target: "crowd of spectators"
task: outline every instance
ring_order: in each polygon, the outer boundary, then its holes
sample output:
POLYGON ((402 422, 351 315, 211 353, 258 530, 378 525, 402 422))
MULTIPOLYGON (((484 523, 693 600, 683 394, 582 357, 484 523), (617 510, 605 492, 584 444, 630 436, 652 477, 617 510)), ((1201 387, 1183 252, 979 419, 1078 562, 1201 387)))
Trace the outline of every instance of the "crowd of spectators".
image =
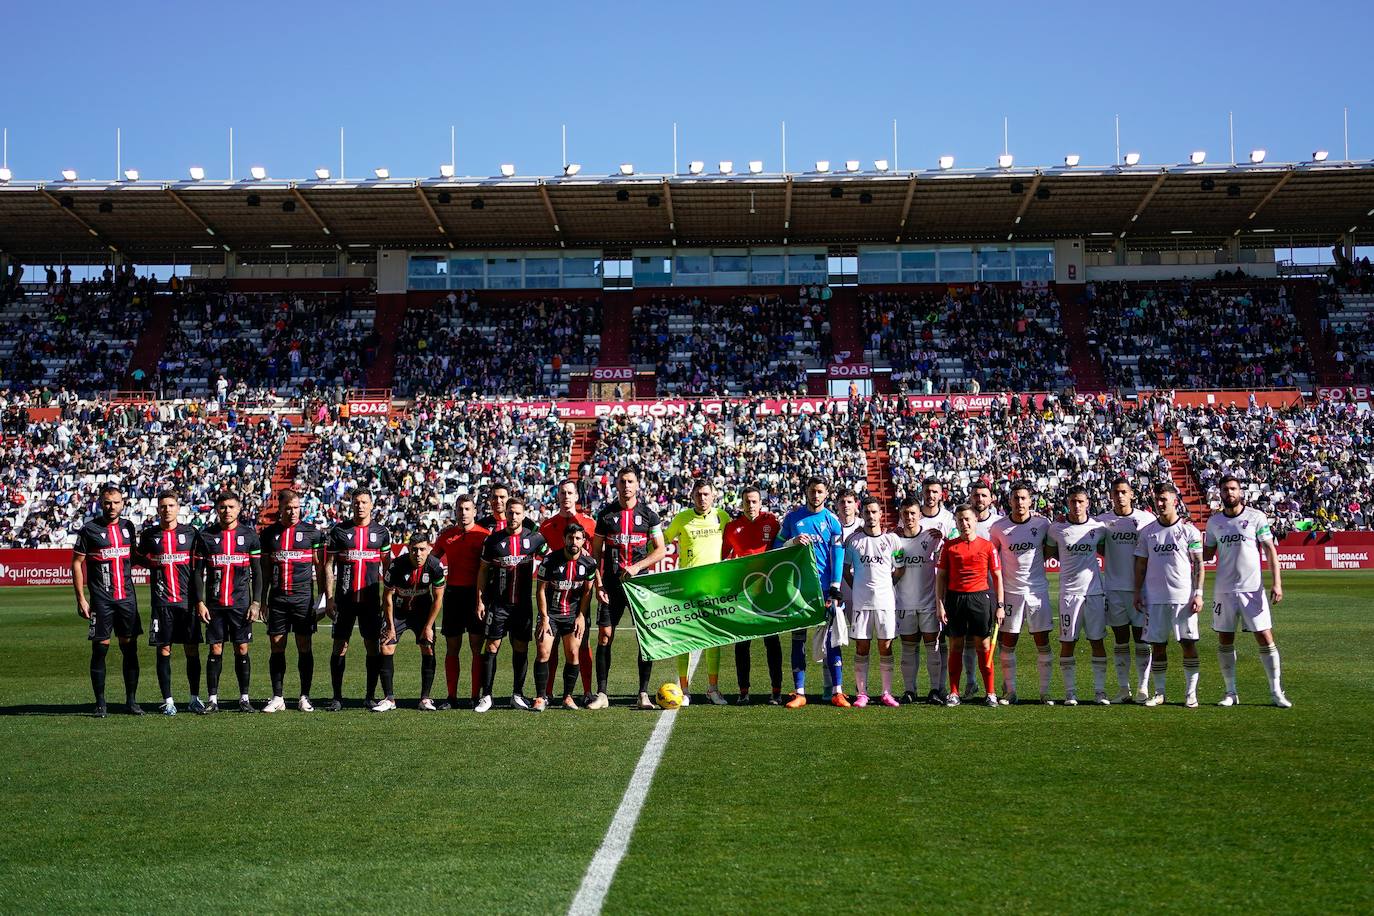
POLYGON ((631 361, 638 367, 655 370, 659 392, 698 395, 800 394, 806 391, 806 369, 828 361, 834 351, 827 306, 818 289, 800 287, 795 301, 776 293, 741 295, 715 302, 696 294, 664 295, 635 308, 630 339, 631 361))
POLYGON ((274 397, 309 397, 325 391, 366 386, 366 373, 376 359, 381 339, 373 327, 373 307, 347 290, 330 294, 258 294, 227 291, 223 282, 204 281, 193 285, 177 304, 176 315, 153 381, 155 389, 167 397, 213 395, 223 404, 232 396, 242 403, 261 402, 274 397))
POLYGON ((1290 307, 1286 286, 1253 286, 1241 289, 1197 285, 1184 281, 1166 286, 1138 283, 1087 283, 1091 317, 1086 331, 1088 345, 1099 352, 1109 386, 1131 388, 1198 388, 1291 387, 1310 380, 1314 369, 1303 332, 1290 307))
POLYGON ((59 420, 29 423, 22 408, 0 403, 0 413, 8 418, 0 444, 0 547, 70 547, 80 526, 95 512, 98 487, 108 481, 122 486, 127 498, 125 515, 140 525, 153 519, 157 492, 168 488, 181 494, 184 521, 200 525, 211 519, 214 495, 225 489, 240 494, 245 519, 254 520, 266 498, 273 469, 288 430, 274 415, 252 425, 232 412, 213 412, 200 403, 93 404, 84 402, 65 407, 59 420))
POLYGON ((976 282, 965 292, 866 292, 858 297, 869 362, 891 364, 895 389, 927 394, 940 391, 1045 391, 1071 385, 1066 342, 1060 323, 1060 304, 1049 290, 1002 287, 976 282))
MULTIPOLYGON (((434 535, 453 520, 457 498, 467 493, 482 501, 493 483, 503 483, 529 500, 536 512, 552 513, 555 485, 568 474, 573 429, 552 414, 542 415, 517 405, 420 398, 407 417, 349 419, 315 427, 317 438, 297 465, 295 487, 303 494, 304 518, 326 526, 347 515, 349 493, 358 487, 373 493, 378 521, 388 525, 395 538, 423 530, 434 535)), ((486 502, 479 502, 479 516, 486 513, 486 502)))
POLYGON ((549 297, 481 305, 478 292, 465 290, 442 297, 430 309, 412 309, 407 315, 398 339, 395 387, 400 394, 456 394, 474 396, 547 397, 567 394, 567 372, 593 364, 599 348, 602 309, 599 300, 549 297))

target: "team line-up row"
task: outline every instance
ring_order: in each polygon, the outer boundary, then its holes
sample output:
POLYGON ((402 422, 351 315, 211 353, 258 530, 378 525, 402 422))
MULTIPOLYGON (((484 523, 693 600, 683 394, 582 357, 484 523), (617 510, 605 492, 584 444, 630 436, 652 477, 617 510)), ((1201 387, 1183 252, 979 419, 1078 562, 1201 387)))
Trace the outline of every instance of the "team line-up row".
MULTIPOLYGON (((262 712, 283 711, 287 637, 296 637, 301 711, 312 711, 313 639, 320 618, 331 619, 331 711, 343 709, 347 653, 355 624, 364 643, 368 709, 395 710, 394 655, 403 633, 411 632, 421 654, 421 711, 456 708, 464 638, 469 648, 472 709, 489 711, 499 650, 510 642, 513 708, 542 711, 554 702, 559 644, 563 654, 561 706, 606 709, 613 642, 628 606, 622 582, 655 568, 675 542, 684 569, 796 543, 811 547, 826 596, 827 624, 791 633, 792 692, 783 698, 781 636, 764 637, 771 691, 767 703, 804 707, 808 653, 822 661, 825 700, 840 708, 923 702, 957 706, 983 692, 986 706, 1017 704, 1016 649, 1022 630, 1029 630, 1036 649, 1040 702, 1050 704, 1056 634, 1065 705, 1078 705, 1075 647, 1081 635, 1090 643, 1094 703, 1108 706, 1106 635, 1112 632, 1118 703, 1164 704, 1170 640, 1181 644, 1186 706, 1197 707, 1199 618, 1203 609, 1205 559, 1217 558, 1212 607, 1225 707, 1237 704, 1234 637, 1239 625, 1254 633, 1274 704, 1287 708, 1269 605, 1282 600, 1281 570, 1265 514, 1245 505, 1239 481, 1221 480, 1222 510, 1209 518, 1204 534, 1180 515, 1177 490, 1167 481, 1153 487, 1156 515, 1138 507, 1131 483, 1121 478, 1111 486, 1109 509, 1093 517, 1086 488, 1068 490, 1066 518, 1055 522, 1032 511, 1036 495, 1027 481, 1011 485, 1002 516, 986 483, 973 486, 967 503, 948 510, 944 485, 932 478, 900 505, 898 529, 884 531, 880 501, 832 491, 821 477, 806 481, 803 503, 780 520, 763 509, 760 490, 745 487, 738 516, 716 506, 716 486, 702 479, 692 487, 692 505, 665 524, 639 497, 640 471, 631 465, 616 474, 616 496, 593 517, 581 512, 574 480, 557 486, 557 512, 536 526, 522 498, 497 483, 489 492, 490 514, 480 519, 472 497, 459 499, 456 520, 433 540, 416 533, 394 559, 391 534, 374 520, 371 494, 352 492, 350 517, 325 531, 302 520, 299 493, 281 492, 276 522, 259 532, 239 521, 241 500, 230 492, 216 498, 215 521, 201 530, 181 523, 178 494, 159 493, 156 522, 139 533, 123 515, 124 495, 116 485, 100 489, 99 513, 80 530, 72 562, 78 614, 88 620, 96 714, 105 715, 105 667, 111 635, 121 647, 127 708, 137 715, 139 613, 132 575, 134 565, 152 570, 149 642, 155 649, 162 713, 174 716, 171 649, 183 645, 192 712, 217 712, 224 643, 231 643, 241 711, 252 711, 250 646, 254 621, 267 623, 272 694, 262 712), (444 636, 447 700, 434 703, 437 635, 444 636), (1061 568, 1058 604, 1051 604, 1044 560, 1056 557, 1061 568), (842 646, 854 642, 855 694, 845 691, 842 646), (530 643, 535 643, 534 700, 524 696, 530 643), (904 693, 895 696, 893 647, 900 641, 904 693), (206 701, 200 700, 200 643, 208 644, 206 701), (869 692, 870 655, 877 646, 881 689, 869 692), (1261 551, 1268 556, 1272 589, 1261 587, 1261 551), (1000 698, 994 686, 994 642, 1002 670, 1000 698), (918 683, 923 655, 930 689, 923 698, 918 683)), ((639 657, 637 709, 688 703, 688 658, 677 659, 681 701, 669 685, 651 697, 652 661, 639 657)), ((734 644, 739 704, 750 703, 751 645, 734 644)), ((719 647, 704 652, 709 702, 722 706, 719 647)))

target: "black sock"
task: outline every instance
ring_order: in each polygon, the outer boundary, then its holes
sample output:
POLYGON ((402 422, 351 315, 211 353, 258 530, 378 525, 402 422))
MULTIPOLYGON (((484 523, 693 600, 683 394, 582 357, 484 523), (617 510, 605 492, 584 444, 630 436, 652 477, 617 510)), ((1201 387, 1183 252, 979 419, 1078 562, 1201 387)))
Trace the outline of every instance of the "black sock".
MULTIPOLYGON (((512 667, 514 684, 512 690, 512 695, 518 695, 523 694, 523 687, 528 666, 528 649, 524 650, 512 649, 512 667)), ((536 693, 542 692, 544 682, 537 682, 536 687, 536 693)))
POLYGON ((186 656, 186 668, 188 684, 189 689, 192 696, 198 696, 200 692, 202 667, 201 660, 198 651, 194 653, 186 656))
POLYGON ((421 698, 429 698, 431 693, 436 671, 436 657, 432 654, 424 654, 421 658, 421 698))
POLYGON ((740 694, 748 694, 751 682, 751 651, 752 641, 745 641, 735 642, 735 660, 738 686, 740 694))
POLYGON ((482 696, 490 696, 492 692, 492 688, 494 681, 497 654, 493 652, 484 651, 482 655, 482 696))
POLYGON ((338 653, 331 654, 330 663, 331 679, 334 699, 341 700, 343 695, 343 683, 346 666, 346 656, 338 653))
POLYGON ((172 696, 172 680, 170 655, 163 655, 160 651, 156 657, 156 672, 161 698, 165 699, 172 696))
POLYGON ((538 696, 545 696, 545 688, 547 685, 550 662, 547 660, 539 660, 537 657, 534 667, 535 689, 538 696))
POLYGON ((610 663, 611 646, 597 644, 594 661, 597 686, 598 693, 606 693, 607 687, 610 663))
POLYGON ((214 696, 218 696, 218 690, 222 669, 222 665, 223 659, 222 654, 217 654, 211 653, 208 658, 206 668, 207 687, 209 695, 214 696))
POLYGON ((91 647, 90 676, 93 693, 97 703, 105 703, 106 663, 109 647, 108 643, 92 642, 91 647))
POLYGON ((300 688, 301 696, 309 696, 312 686, 314 666, 313 652, 298 652, 298 666, 300 681, 300 688))
POLYGON ((639 689, 640 693, 649 693, 649 684, 652 678, 653 661, 644 659, 641 655, 638 659, 639 689))
POLYGON ((250 687, 251 659, 249 655, 235 653, 234 665, 240 696, 247 695, 250 687))
POLYGON ((563 676, 564 696, 572 696, 578 680, 580 672, 580 665, 578 661, 565 662, 563 669, 563 676))
POLYGON ((127 702, 134 703, 136 699, 140 670, 138 655, 138 646, 133 640, 126 644, 121 644, 122 666, 122 672, 126 693, 127 702))
POLYGON ((776 635, 764 637, 768 671, 772 690, 775 694, 781 692, 782 682, 782 649, 780 637, 776 635))
POLYGON ((369 702, 375 701, 377 686, 380 674, 380 659, 378 655, 370 654, 365 656, 365 665, 367 689, 365 695, 369 702))
POLYGON ((269 659, 269 669, 271 682, 272 698, 282 696, 284 687, 284 679, 286 668, 285 652, 271 652, 269 659))
POLYGON ((394 655, 381 655, 377 657, 379 673, 383 696, 388 699, 394 699, 394 655))

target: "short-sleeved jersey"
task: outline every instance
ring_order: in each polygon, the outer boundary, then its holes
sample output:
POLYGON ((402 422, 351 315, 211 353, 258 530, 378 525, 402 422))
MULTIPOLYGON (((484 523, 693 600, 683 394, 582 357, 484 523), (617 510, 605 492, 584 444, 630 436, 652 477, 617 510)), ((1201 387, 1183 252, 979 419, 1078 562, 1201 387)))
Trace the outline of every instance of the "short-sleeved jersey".
POLYGON ((275 523, 262 530, 259 535, 263 548, 264 560, 272 568, 264 571, 270 590, 270 600, 285 603, 308 605, 314 600, 315 562, 317 554, 325 545, 325 534, 313 524, 302 522, 291 526, 275 523))
POLYGON ((433 553, 445 564, 448 585, 460 587, 472 587, 476 585, 483 546, 491 531, 477 524, 466 530, 457 524, 444 529, 437 537, 433 546, 433 553))
POLYGON ((919 517, 916 530, 908 535, 898 532, 902 552, 899 564, 905 571, 896 585, 897 606, 904 610, 919 610, 933 606, 935 599, 935 585, 939 552, 946 539, 955 535, 953 516, 942 508, 933 516, 926 516, 923 509, 919 517))
POLYGON ((91 597, 94 601, 126 601, 134 598, 134 586, 132 574, 132 554, 137 542, 133 523, 123 518, 108 523, 98 517, 87 522, 80 530, 73 550, 74 555, 86 557, 86 575, 91 597))
POLYGON ((1003 573, 1005 594, 1023 594, 1047 590, 1048 584, 1043 559, 1043 546, 1050 527, 1050 521, 1042 515, 1032 513, 1024 522, 1016 523, 1009 516, 1000 518, 991 525, 990 541, 999 551, 999 559, 1003 573))
POLYGON ((382 580, 384 559, 389 556, 391 545, 390 533, 385 525, 373 522, 365 526, 348 521, 335 525, 329 532, 326 543, 328 559, 335 567, 336 594, 356 595, 368 590, 374 590, 382 580))
POLYGON ((432 551, 423 564, 417 564, 413 555, 408 552, 397 557, 389 566, 386 578, 386 588, 392 595, 394 617, 416 617, 429 614, 433 608, 433 589, 445 586, 445 571, 437 556, 432 551))
POLYGON ((543 588, 547 612, 550 617, 570 618, 578 613, 584 596, 595 581, 596 575, 596 563, 586 552, 569 559, 563 549, 545 558, 538 571, 539 587, 543 588))
POLYGON ((153 608, 183 608, 189 605, 192 565, 192 554, 197 532, 191 525, 178 524, 170 529, 163 529, 159 524, 144 529, 138 541, 138 554, 151 569, 151 596, 153 608))
POLYGON ((505 530, 491 534, 484 544, 482 560, 490 566, 484 596, 484 601, 507 606, 517 606, 532 600, 531 584, 539 560, 546 552, 546 546, 541 536, 536 532, 531 533, 522 529, 518 531, 505 530))
POLYGON ((978 537, 990 540, 990 536, 992 527, 997 521, 1004 517, 994 510, 990 509, 986 518, 976 518, 975 525, 975 531, 978 537))
POLYGON ((1205 527, 1204 546, 1217 548, 1217 564, 1213 587, 1214 594, 1226 594, 1257 591, 1262 587, 1259 543, 1273 543, 1273 538, 1268 519, 1263 512, 1245 506, 1236 516, 1229 516, 1224 511, 1211 514, 1205 527))
POLYGON ((678 568, 689 568, 719 562, 722 556, 724 530, 732 520, 729 514, 724 508, 716 508, 704 515, 698 514, 695 509, 684 510, 676 514, 667 527, 664 534, 665 543, 670 544, 676 541, 678 545, 678 568))
POLYGON ((562 551, 565 545, 565 533, 570 522, 576 522, 586 533, 584 552, 590 553, 596 525, 596 519, 581 512, 575 512, 573 517, 569 518, 561 514, 556 514, 547 519, 537 528, 551 552, 562 551))
POLYGON ((811 536, 813 540, 811 546, 816 562, 820 582, 823 589, 838 588, 842 580, 843 564, 843 543, 842 528, 837 516, 827 508, 813 511, 803 505, 791 511, 785 516, 774 546, 782 546, 785 542, 803 534, 811 536))
POLYGON ((658 515, 640 500, 632 509, 624 509, 618 499, 603 507, 596 517, 595 534, 603 539, 601 570, 604 579, 608 581, 619 581, 621 568, 638 562, 649 555, 653 538, 662 534, 661 520, 658 515))
POLYGON ((776 516, 768 512, 762 512, 752 521, 743 515, 735 518, 727 525, 723 536, 722 549, 722 558, 726 559, 753 555, 764 552, 772 545, 773 539, 780 531, 781 525, 776 516))
POLYGON ((254 585, 251 581, 251 564, 262 554, 258 534, 250 526, 240 523, 229 529, 224 529, 216 522, 200 531, 193 551, 198 565, 205 573, 205 605, 216 608, 246 608, 254 599, 254 585))
POLYGON ((1098 557, 1098 550, 1104 545, 1107 535, 1106 525, 1089 517, 1083 523, 1073 523, 1066 520, 1052 523, 1048 538, 1056 545, 1060 567, 1060 594, 1089 595, 1103 595, 1102 577, 1098 557))
POLYGON ((1104 558, 1104 586, 1109 591, 1133 591, 1135 587, 1135 549, 1139 531, 1156 518, 1152 513, 1134 508, 1130 514, 1120 515, 1113 510, 1101 513, 1095 519, 1107 527, 1107 537, 1104 558))
MULTIPOLYGON (((842 550, 851 535, 862 528, 862 524, 857 519, 846 524, 841 519, 841 538, 842 550)), ((848 608, 853 606, 853 597, 850 583, 841 579, 841 599, 848 608)))
MULTIPOLYGON (((497 517, 491 514, 487 514, 477 520, 476 524, 492 533, 505 530, 507 526, 507 520, 505 516, 497 517)), ((534 520, 527 515, 522 522, 522 529, 532 533, 537 531, 538 527, 534 520)))
POLYGON ((942 548, 937 568, 946 573, 947 590, 954 592, 986 592, 992 572, 1000 568, 999 552, 989 540, 976 536, 970 542, 960 538, 947 540, 942 548))
POLYGON ((901 539, 892 531, 872 536, 861 528, 849 535, 845 542, 845 561, 852 574, 851 607, 857 610, 896 610, 896 601, 893 576, 902 557, 901 539))
POLYGON ((1134 555, 1147 559, 1147 567, 1144 590, 1151 604, 1181 604, 1191 600, 1193 591, 1190 555, 1202 553, 1202 536, 1193 524, 1180 517, 1172 525, 1164 525, 1157 518, 1140 530, 1134 555))

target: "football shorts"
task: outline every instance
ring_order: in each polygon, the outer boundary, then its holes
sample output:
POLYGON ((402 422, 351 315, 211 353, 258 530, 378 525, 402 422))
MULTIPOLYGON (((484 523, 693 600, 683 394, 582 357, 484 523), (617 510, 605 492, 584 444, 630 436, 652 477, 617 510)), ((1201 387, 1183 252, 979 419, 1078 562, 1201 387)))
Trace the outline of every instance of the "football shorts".
POLYGON ((222 608, 211 606, 209 623, 205 626, 205 642, 210 645, 218 645, 228 642, 236 645, 250 643, 252 639, 252 623, 248 618, 247 607, 228 607, 222 608))
POLYGON ((476 600, 477 594, 475 586, 449 586, 445 591, 443 602, 441 633, 446 637, 461 637, 464 633, 481 635, 485 633, 485 623, 476 616, 476 600))
POLYGON ((180 644, 198 644, 203 641, 202 623, 197 613, 189 607, 156 606, 151 612, 148 645, 157 647, 180 644))
POLYGON ((1062 642, 1075 642, 1082 633, 1090 640, 1103 640, 1106 632, 1106 596, 1102 594, 1086 595, 1066 593, 1059 596, 1058 628, 1058 639, 1062 642))
POLYGON ((1000 631, 1018 635, 1025 626, 1031 633, 1047 632, 1053 628, 1053 616, 1047 591, 1037 591, 1023 594, 1010 594, 1005 597, 1005 615, 1000 631))
POLYGON ((995 617, 993 596, 989 590, 977 592, 947 592, 945 604, 947 619, 945 630, 950 637, 960 637, 986 638, 991 636, 995 617))
POLYGON ((1263 588, 1254 591, 1214 594, 1212 629, 1217 632, 1235 633, 1238 620, 1242 621, 1244 629, 1251 632, 1257 632, 1272 629, 1271 613, 1267 594, 1263 588))
POLYGON ((1190 613, 1191 600, 1179 603, 1152 603, 1147 606, 1147 610, 1144 631, 1144 638, 1146 642, 1157 644, 1167 643, 1171 638, 1177 641, 1196 641, 1199 637, 1198 615, 1190 613))
POLYGON ((363 640, 374 640, 379 639, 383 621, 380 592, 375 586, 361 592, 342 593, 336 596, 336 614, 331 630, 331 635, 334 640, 346 641, 351 637, 355 624, 363 640))
POLYGON ((854 639, 894 639, 897 635, 897 611, 890 609, 854 609, 850 616, 850 637, 854 639))
POLYGON ((267 624, 269 636, 284 636, 291 633, 298 635, 311 635, 316 632, 318 624, 312 604, 298 600, 294 601, 269 601, 267 612, 267 624))
POLYGON ((934 606, 923 609, 901 609, 897 610, 898 635, 903 636, 914 636, 920 634, 939 633, 940 626, 934 606))
POLYGON ((1106 596, 1107 622, 1111 627, 1128 626, 1139 628, 1144 627, 1145 611, 1136 609, 1134 603, 1134 591, 1113 590, 1108 592, 1106 596))

